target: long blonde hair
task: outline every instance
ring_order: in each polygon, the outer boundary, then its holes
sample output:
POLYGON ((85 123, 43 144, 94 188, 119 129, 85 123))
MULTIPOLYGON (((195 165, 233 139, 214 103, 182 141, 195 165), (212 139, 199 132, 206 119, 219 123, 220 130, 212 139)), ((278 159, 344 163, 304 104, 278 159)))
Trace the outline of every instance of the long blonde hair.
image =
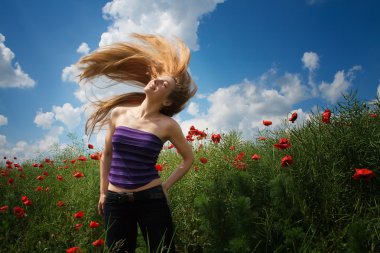
MULTIPOLYGON (((190 51, 183 41, 178 38, 172 42, 159 35, 143 34, 137 34, 135 33, 130 36, 137 40, 133 42, 116 43, 103 47, 80 59, 78 64, 81 71, 80 80, 90 80, 96 77, 105 76, 115 81, 122 83, 127 82, 144 88, 150 80, 161 75, 170 75, 175 79, 176 83, 175 87, 168 97, 172 103, 168 106, 162 107, 160 112, 168 116, 172 116, 181 111, 185 107, 187 102, 197 92, 197 86, 193 81, 187 70, 190 59, 190 51)), ((126 105, 140 105, 145 98, 145 94, 141 92, 132 92, 113 97, 104 101, 97 101, 92 103, 94 111, 86 121, 85 132, 91 135, 96 128, 100 129, 110 120, 110 111, 117 106, 126 105)))

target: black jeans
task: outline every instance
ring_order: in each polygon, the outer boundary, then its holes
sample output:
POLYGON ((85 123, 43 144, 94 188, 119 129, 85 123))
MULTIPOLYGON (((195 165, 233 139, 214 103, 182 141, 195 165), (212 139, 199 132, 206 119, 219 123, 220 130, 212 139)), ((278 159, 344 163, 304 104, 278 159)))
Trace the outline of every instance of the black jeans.
POLYGON ((171 212, 161 185, 143 191, 132 193, 120 193, 109 191, 107 192, 104 207, 104 223, 106 227, 106 245, 110 248, 112 253, 116 252, 131 253, 135 252, 137 235, 137 224, 138 224, 151 253, 160 252, 175 252, 174 236, 171 212))

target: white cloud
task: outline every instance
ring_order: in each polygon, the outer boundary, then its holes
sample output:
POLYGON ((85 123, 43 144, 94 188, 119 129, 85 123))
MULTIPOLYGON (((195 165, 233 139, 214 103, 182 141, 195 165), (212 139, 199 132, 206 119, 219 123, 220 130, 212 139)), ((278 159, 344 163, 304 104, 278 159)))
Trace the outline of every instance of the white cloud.
POLYGON ((96 137, 94 138, 96 138, 95 142, 97 147, 102 148, 100 147, 104 147, 105 142, 106 130, 101 130, 96 133, 96 137))
POLYGON ((278 83, 281 83, 281 87, 280 92, 286 97, 287 97, 288 102, 292 104, 300 101, 304 100, 310 96, 311 95, 308 95, 309 91, 307 87, 303 85, 302 85, 301 81, 300 76, 296 74, 286 73, 285 72, 284 76, 278 79, 278 83))
MULTIPOLYGON (((59 136, 64 132, 64 128, 61 126, 59 127, 52 127, 46 135, 43 138, 32 143, 27 142, 22 140, 17 142, 16 144, 0 145, 0 153, 7 157, 17 157, 17 161, 20 162, 27 160, 35 160, 39 156, 44 153, 50 153, 52 145, 59 143, 59 136)), ((0 143, 1 141, 1 134, 0 136, 0 143)))
POLYGON ((5 125, 9 124, 8 123, 8 120, 6 116, 5 118, 5 116, 0 114, 0 126, 5 125))
POLYGON ((29 88, 35 86, 35 81, 29 77, 29 75, 22 70, 20 65, 17 61, 13 66, 12 61, 15 56, 13 52, 9 48, 5 46, 4 41, 5 43, 5 38, 0 32, 0 88, 29 88))
POLYGON ((348 80, 346 80, 344 71, 339 71, 335 74, 334 81, 330 84, 328 83, 323 81, 319 87, 322 97, 332 103, 335 103, 344 92, 348 89, 351 84, 348 80))
POLYGON ((74 108, 70 103, 66 103, 61 107, 57 106, 53 106, 53 111, 55 115, 55 119, 62 122, 64 124, 70 129, 74 129, 76 127, 80 124, 81 117, 81 108, 77 107, 78 108, 74 108))
POLYGON ((50 112, 42 113, 44 112, 39 111, 36 116, 34 120, 34 122, 37 126, 42 128, 43 129, 49 129, 51 126, 54 120, 54 113, 50 112))
POLYGON ((44 137, 44 138, 38 141, 37 148, 38 152, 48 152, 51 147, 51 145, 59 143, 59 136, 64 132, 64 128, 61 126, 57 126, 59 127, 53 127, 44 137))
POLYGON ((318 54, 317 54, 313 52, 305 52, 302 58, 302 62, 303 62, 305 68, 308 68, 311 72, 319 67, 319 58, 318 54))
POLYGON ((99 45, 103 46, 114 42, 127 40, 129 34, 134 32, 141 33, 158 33, 168 35, 173 35, 178 36, 184 40, 192 50, 196 50, 199 48, 197 35, 197 31, 201 18, 208 13, 212 12, 216 7, 218 3, 223 3, 225 0, 210 0, 196 1, 178 0, 174 1, 168 0, 160 0, 153 3, 149 0, 114 0, 107 3, 103 8, 103 14, 105 18, 113 21, 112 25, 108 27, 108 31, 102 34, 99 45))
POLYGON ((62 81, 72 82, 77 83, 79 83, 79 79, 80 71, 76 65, 73 64, 69 66, 64 68, 62 72, 62 76, 61 77, 62 81))
POLYGON ((205 94, 200 93, 196 93, 195 96, 195 98, 202 99, 207 98, 207 95, 205 94))
POLYGON ((0 135, 0 147, 5 145, 6 143, 6 136, 2 135, 0 135))
POLYGON ((194 102, 190 102, 188 106, 187 112, 191 115, 196 116, 198 115, 199 111, 199 106, 198 104, 194 102))
POLYGON ((87 43, 83 42, 78 48, 77 51, 78 53, 83 54, 85 55, 89 53, 90 49, 87 43))
POLYGON ((315 71, 319 68, 319 57, 317 53, 311 52, 305 52, 301 60, 302 60, 303 64, 303 67, 308 69, 309 70, 308 77, 308 84, 312 90, 311 91, 311 95, 314 97, 318 96, 318 88, 314 80, 315 75, 315 71))
POLYGON ((207 128, 209 132, 227 132, 231 130, 242 130, 244 138, 252 138, 258 131, 265 128, 262 123, 262 120, 270 120, 274 123, 272 127, 280 126, 284 121, 288 121, 289 113, 291 112, 298 111, 299 120, 297 122, 301 121, 306 118, 306 114, 300 109, 292 110, 292 105, 309 97, 307 88, 302 85, 298 75, 287 73, 276 80, 281 84, 279 89, 270 88, 271 85, 262 83, 265 78, 259 78, 257 82, 252 82, 244 79, 241 83, 218 89, 207 97, 210 106, 204 114, 197 115, 190 119, 180 122, 182 129, 186 133, 191 125, 203 130, 207 128))
POLYGON ((337 102, 340 97, 341 97, 342 93, 345 93, 351 85, 353 80, 355 79, 355 72, 361 70, 361 66, 354 66, 354 67, 350 69, 347 73, 346 75, 344 71, 339 71, 335 74, 333 82, 330 84, 324 81, 319 85, 319 89, 323 98, 332 103, 333 103, 337 102))

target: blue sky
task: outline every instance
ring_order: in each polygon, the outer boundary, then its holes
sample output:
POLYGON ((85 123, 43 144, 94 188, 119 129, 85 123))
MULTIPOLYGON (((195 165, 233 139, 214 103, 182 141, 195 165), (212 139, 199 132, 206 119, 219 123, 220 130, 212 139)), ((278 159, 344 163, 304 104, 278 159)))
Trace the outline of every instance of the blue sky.
MULTIPOLYGON (((266 119, 273 121, 273 127, 280 126, 292 112, 299 112, 298 125, 308 118, 311 112, 334 106, 341 98, 341 93, 353 89, 358 91, 358 99, 372 101, 380 91, 380 2, 376 0, 268 0, 264 1, 234 0, 171 1, 167 0, 115 0, 111 1, 89 0, 46 1, 3 0, 0 4, 0 155, 11 157, 30 158, 39 153, 49 152, 51 143, 58 143, 63 146, 70 142, 66 134, 73 133, 87 142, 83 127, 86 115, 83 111, 87 103, 84 86, 80 86, 75 76, 78 72, 74 64, 82 56, 101 46, 114 42, 127 40, 131 32, 158 33, 169 36, 174 35, 181 37, 192 50, 190 70, 199 87, 198 94, 184 111, 176 117, 185 133, 191 124, 211 132, 224 132, 234 129, 241 130, 246 138, 253 138, 262 127, 261 120, 266 119)), ((134 89, 120 84, 111 90, 87 90, 87 97, 96 94, 99 98, 134 89)), ((89 141, 101 148, 104 132, 100 132, 89 141)), ((105 83, 105 79, 98 79, 96 83, 105 83)))

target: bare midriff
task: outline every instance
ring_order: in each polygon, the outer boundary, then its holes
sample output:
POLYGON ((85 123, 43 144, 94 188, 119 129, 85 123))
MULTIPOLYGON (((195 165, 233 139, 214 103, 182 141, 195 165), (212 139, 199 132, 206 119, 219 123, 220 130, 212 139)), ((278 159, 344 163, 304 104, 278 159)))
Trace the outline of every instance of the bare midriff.
POLYGON ((157 178, 148 183, 147 184, 135 189, 131 189, 131 190, 119 187, 114 185, 110 183, 109 182, 108 189, 108 190, 116 192, 136 192, 148 189, 157 186, 162 184, 160 183, 162 183, 160 178, 157 178))

